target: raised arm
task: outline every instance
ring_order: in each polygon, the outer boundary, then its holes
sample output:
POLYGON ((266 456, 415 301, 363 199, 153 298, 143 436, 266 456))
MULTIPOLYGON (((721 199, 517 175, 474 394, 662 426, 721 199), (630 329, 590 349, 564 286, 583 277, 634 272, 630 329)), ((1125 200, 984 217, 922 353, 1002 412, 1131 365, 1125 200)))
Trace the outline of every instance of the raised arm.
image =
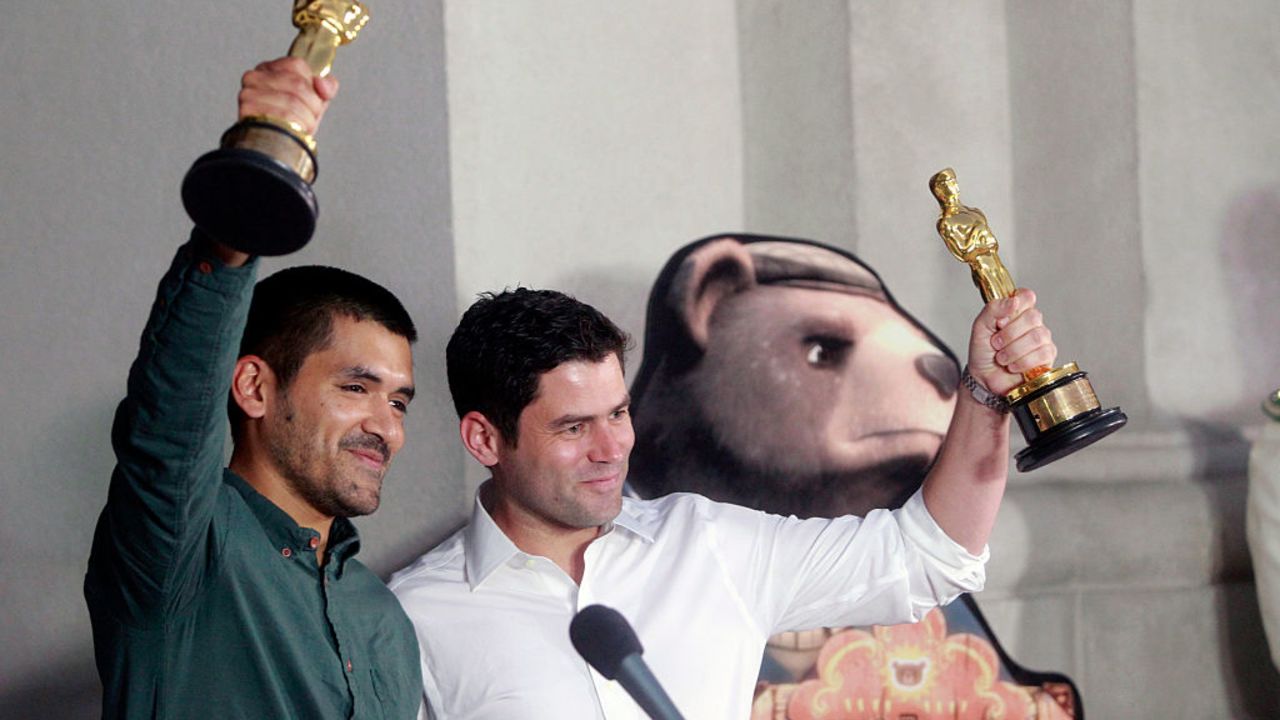
MULTIPOLYGON (((924 482, 923 494, 926 507, 940 527, 954 540, 977 555, 985 547, 1003 496, 1008 474, 1010 417, 979 403, 968 390, 961 387, 955 412, 937 461, 924 482)), ((974 379, 995 394, 1002 396, 1024 382, 1021 374, 1041 366, 1051 366, 1058 352, 1039 310, 1035 308, 1036 296, 1031 290, 1019 289, 1014 296, 987 304, 973 323, 968 352, 968 370, 974 379)))
MULTIPOLYGON (((188 243, 181 247, 162 280, 128 378, 126 396, 117 409, 111 437, 117 460, 104 509, 97 526, 85 590, 127 622, 141 622, 158 617, 151 612, 181 603, 188 582, 208 559, 209 530, 222 473, 227 432, 227 397, 251 296, 257 266, 249 256, 218 243, 197 229, 188 243)), ((298 122, 312 133, 337 85, 332 79, 314 80, 300 59, 284 59, 262 64, 245 75, 240 98, 240 115, 260 113, 265 109, 298 122)))

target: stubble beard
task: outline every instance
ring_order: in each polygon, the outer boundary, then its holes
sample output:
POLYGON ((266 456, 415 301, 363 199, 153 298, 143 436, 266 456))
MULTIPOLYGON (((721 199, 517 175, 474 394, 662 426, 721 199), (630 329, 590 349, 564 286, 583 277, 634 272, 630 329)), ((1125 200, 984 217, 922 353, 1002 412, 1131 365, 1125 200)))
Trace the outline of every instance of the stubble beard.
POLYGON ((621 491, 612 497, 609 506, 605 509, 597 510, 595 505, 586 503, 576 503, 570 508, 573 512, 568 519, 571 526, 580 528, 599 527, 612 522, 617 516, 621 508, 621 491))
MULTIPOLYGON (((545 519, 564 528, 577 530, 600 527, 609 523, 616 518, 621 508, 621 484, 618 489, 610 498, 607 506, 602 498, 594 497, 581 497, 574 491, 549 507, 543 508, 540 513, 545 519)), ((625 473, 625 466, 619 470, 625 473)))
MULTIPOLYGON (((372 494, 350 475, 357 473, 371 474, 363 468, 344 472, 338 461, 325 458, 323 451, 312 451, 312 439, 317 435, 296 420, 296 415, 286 396, 282 396, 281 418, 277 423, 274 442, 269 443, 269 451, 273 461, 290 489, 316 511, 330 517, 356 517, 371 514, 380 505, 380 492, 384 470, 373 477, 372 494)), ((382 443, 376 437, 371 441, 354 432, 339 442, 340 453, 346 447, 365 447, 382 443)))

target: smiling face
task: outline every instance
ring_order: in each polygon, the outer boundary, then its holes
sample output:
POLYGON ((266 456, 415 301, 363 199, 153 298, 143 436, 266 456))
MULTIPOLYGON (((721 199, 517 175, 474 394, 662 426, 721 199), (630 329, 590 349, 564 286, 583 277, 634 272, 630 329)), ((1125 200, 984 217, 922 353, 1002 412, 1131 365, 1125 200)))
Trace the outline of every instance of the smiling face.
POLYGON ((540 376, 537 395, 519 416, 516 447, 498 439, 497 464, 492 466, 494 491, 492 514, 496 523, 512 536, 533 532, 553 534, 598 527, 611 521, 621 509, 621 494, 634 438, 629 411, 629 397, 617 355, 609 355, 602 362, 567 361, 540 376))
POLYGON ((409 341, 373 321, 358 321, 339 314, 333 318, 332 336, 328 345, 308 356, 287 388, 277 391, 263 422, 263 437, 271 462, 291 492, 316 511, 328 517, 368 515, 378 507, 382 482, 391 460, 404 443, 404 415, 413 394, 412 360, 409 341))

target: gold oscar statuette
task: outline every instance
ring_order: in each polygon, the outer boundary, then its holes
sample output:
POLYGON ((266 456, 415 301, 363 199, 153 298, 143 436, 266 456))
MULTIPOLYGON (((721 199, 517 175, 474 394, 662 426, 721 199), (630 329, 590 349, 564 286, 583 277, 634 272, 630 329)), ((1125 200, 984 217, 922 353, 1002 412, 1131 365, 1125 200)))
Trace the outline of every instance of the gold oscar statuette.
MULTIPOLYGON (((1118 408, 1102 408, 1085 373, 1073 361, 1056 368, 1041 366, 1023 374, 1024 382, 1005 395, 1028 446, 1016 455, 1017 469, 1026 472, 1059 459, 1105 437, 1127 424, 1127 416, 1118 408)), ((929 185, 942 210, 935 228, 953 256, 970 267, 973 281, 986 303, 1013 295, 1016 289, 1011 277, 998 255, 998 243, 981 210, 960 204, 958 184, 954 171, 948 168, 934 174, 929 185)))
MULTIPOLYGON (((301 249, 314 234, 319 207, 312 187, 318 171, 315 140, 294 122, 267 116, 255 116, 242 119, 223 134, 219 148, 198 158, 183 180, 182 197, 185 209, 198 227, 220 242, 254 255, 282 255, 301 249)), ((300 29, 287 54, 304 59, 315 76, 324 77, 330 72, 337 48, 354 40, 369 18, 365 5, 351 0, 294 0, 293 25, 300 29)))

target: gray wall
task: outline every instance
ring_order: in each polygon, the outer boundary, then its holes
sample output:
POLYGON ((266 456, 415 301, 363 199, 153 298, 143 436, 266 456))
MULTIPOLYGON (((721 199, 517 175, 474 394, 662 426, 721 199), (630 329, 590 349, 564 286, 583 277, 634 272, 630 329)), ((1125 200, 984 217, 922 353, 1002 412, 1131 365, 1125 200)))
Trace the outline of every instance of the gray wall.
MULTIPOLYGON (((672 250, 702 235, 734 229, 812 237, 845 246, 876 266, 900 300, 958 349, 979 303, 975 289, 935 236, 927 177, 947 164, 957 169, 964 201, 986 210, 1016 281, 1037 289, 1063 355, 1088 370, 1104 402, 1124 407, 1132 426, 1102 445, 1031 475, 1016 475, 993 542, 990 589, 980 601, 1012 655, 1028 666, 1069 672, 1081 685, 1091 717, 1212 718, 1277 717, 1276 678, 1266 659, 1242 531, 1244 457, 1261 418, 1257 402, 1279 382, 1280 341, 1270 309, 1280 306, 1280 55, 1280 17, 1270 0, 968 3, 741 0, 607 4, 585 0, 532 3, 473 1, 374 4, 372 22, 335 65, 344 86, 321 132, 320 233, 308 250, 264 269, 311 261, 342 265, 385 282, 403 297, 422 329, 410 443, 392 473, 382 511, 361 523, 373 567, 386 572, 440 538, 463 518, 479 473, 459 452, 441 369, 443 344, 459 311, 479 291, 520 284, 560 287, 596 304, 638 334, 649 283, 672 250)), ((156 280, 187 228, 176 191, 183 172, 232 119, 239 72, 289 45, 288 3, 163 4, 140 15, 75 0, 8 7, 0 44, 4 163, 0 164, 0 365, 10 377, 0 390, 0 603, 0 717, 92 717, 97 691, 79 582, 112 462, 107 430, 156 280)))

